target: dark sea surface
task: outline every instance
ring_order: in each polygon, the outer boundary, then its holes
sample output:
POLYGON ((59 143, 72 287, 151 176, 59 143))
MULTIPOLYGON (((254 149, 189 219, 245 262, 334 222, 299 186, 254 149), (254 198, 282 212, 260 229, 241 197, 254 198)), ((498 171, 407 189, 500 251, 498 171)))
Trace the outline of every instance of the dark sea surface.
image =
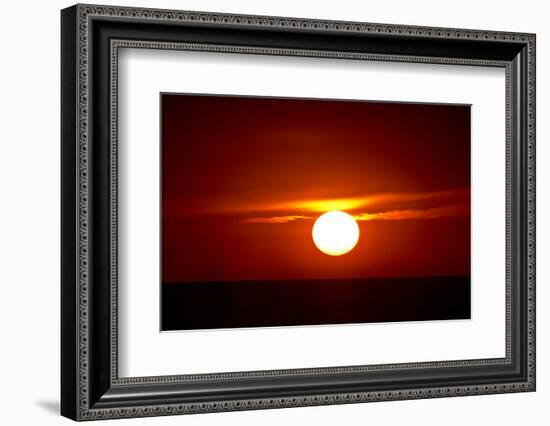
POLYGON ((163 331, 179 330, 229 328, 386 322, 469 319, 471 314, 470 291, 470 277, 450 277, 378 278, 262 281, 175 283, 162 283, 161 315, 163 331))

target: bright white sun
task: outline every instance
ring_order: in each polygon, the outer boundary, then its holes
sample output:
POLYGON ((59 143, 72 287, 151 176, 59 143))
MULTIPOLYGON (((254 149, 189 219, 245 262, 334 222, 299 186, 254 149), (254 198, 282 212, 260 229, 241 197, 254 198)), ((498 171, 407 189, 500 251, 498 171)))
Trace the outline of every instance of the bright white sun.
POLYGON ((335 256, 339 256, 347 253, 355 247, 359 238, 359 228, 357 223, 351 215, 341 211, 330 211, 320 216, 316 221, 313 227, 312 234, 313 240, 317 248, 322 252, 328 255, 335 256))

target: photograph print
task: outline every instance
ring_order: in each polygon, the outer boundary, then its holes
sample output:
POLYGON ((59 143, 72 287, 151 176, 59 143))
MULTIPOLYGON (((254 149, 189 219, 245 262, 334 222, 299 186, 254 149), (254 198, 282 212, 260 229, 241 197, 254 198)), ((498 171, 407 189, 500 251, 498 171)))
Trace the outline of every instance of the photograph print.
POLYGON ((415 321, 466 320, 471 316, 470 115, 470 105, 164 93, 160 95, 161 121, 161 331, 192 330, 415 321))

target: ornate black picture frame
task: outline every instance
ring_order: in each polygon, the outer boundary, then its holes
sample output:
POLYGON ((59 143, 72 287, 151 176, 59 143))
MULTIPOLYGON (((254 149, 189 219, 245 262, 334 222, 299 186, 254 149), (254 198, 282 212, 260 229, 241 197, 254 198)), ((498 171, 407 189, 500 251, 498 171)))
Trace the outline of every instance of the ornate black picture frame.
POLYGON ((62 276, 61 301, 62 337, 61 414, 75 420, 86 420, 270 408, 514 392, 535 390, 535 34, 342 22, 84 5, 76 5, 61 12, 62 86, 62 276), (506 72, 506 179, 507 183, 506 242, 506 354, 505 358, 362 366, 329 366, 322 368, 172 376, 124 378, 118 376, 117 275, 117 50, 123 47, 169 49, 313 57, 503 67, 506 72))

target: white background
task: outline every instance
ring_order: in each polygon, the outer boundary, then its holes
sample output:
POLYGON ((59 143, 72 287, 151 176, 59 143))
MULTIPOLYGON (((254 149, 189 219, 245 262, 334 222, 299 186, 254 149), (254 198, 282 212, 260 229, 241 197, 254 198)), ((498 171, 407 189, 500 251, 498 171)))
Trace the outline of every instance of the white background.
MULTIPOLYGON (((59 373, 59 90, 59 9, 71 4, 63 1, 3 3, 1 32, 2 60, 0 84, 0 103, 2 110, 0 130, 0 185, 2 197, 0 228, 0 324, 2 335, 0 358, 0 392, 2 424, 70 424, 58 415, 59 373)), ((537 178, 538 210, 537 242, 538 248, 538 391, 534 393, 413 401, 201 415, 182 417, 109 421, 101 424, 149 424, 228 425, 333 424, 370 424, 453 425, 475 424, 484 421, 502 425, 547 424, 550 395, 550 374, 548 345, 550 326, 550 295, 545 285, 550 277, 550 237, 547 218, 550 214, 550 170, 542 166, 549 164, 550 154, 547 144, 549 126, 544 122, 550 111, 547 77, 550 73, 550 29, 547 25, 547 13, 541 0, 509 1, 463 1, 446 4, 436 1, 394 1, 380 2, 268 0, 261 2, 235 0, 159 1, 119 1, 127 5, 350 20, 377 22, 537 32, 537 40, 538 174, 537 178)), ((120 4, 104 0, 108 4, 120 4)))
POLYGON ((229 55, 216 53, 123 49, 119 54, 119 224, 119 374, 123 377, 261 370, 505 357, 505 157, 505 71, 501 68, 331 60, 312 58, 229 55), (160 274, 159 259, 159 93, 168 92, 200 92, 264 96, 278 96, 420 102, 444 102, 454 104, 471 104, 472 138, 472 320, 245 329, 188 331, 159 333, 159 290, 157 285, 160 274))

